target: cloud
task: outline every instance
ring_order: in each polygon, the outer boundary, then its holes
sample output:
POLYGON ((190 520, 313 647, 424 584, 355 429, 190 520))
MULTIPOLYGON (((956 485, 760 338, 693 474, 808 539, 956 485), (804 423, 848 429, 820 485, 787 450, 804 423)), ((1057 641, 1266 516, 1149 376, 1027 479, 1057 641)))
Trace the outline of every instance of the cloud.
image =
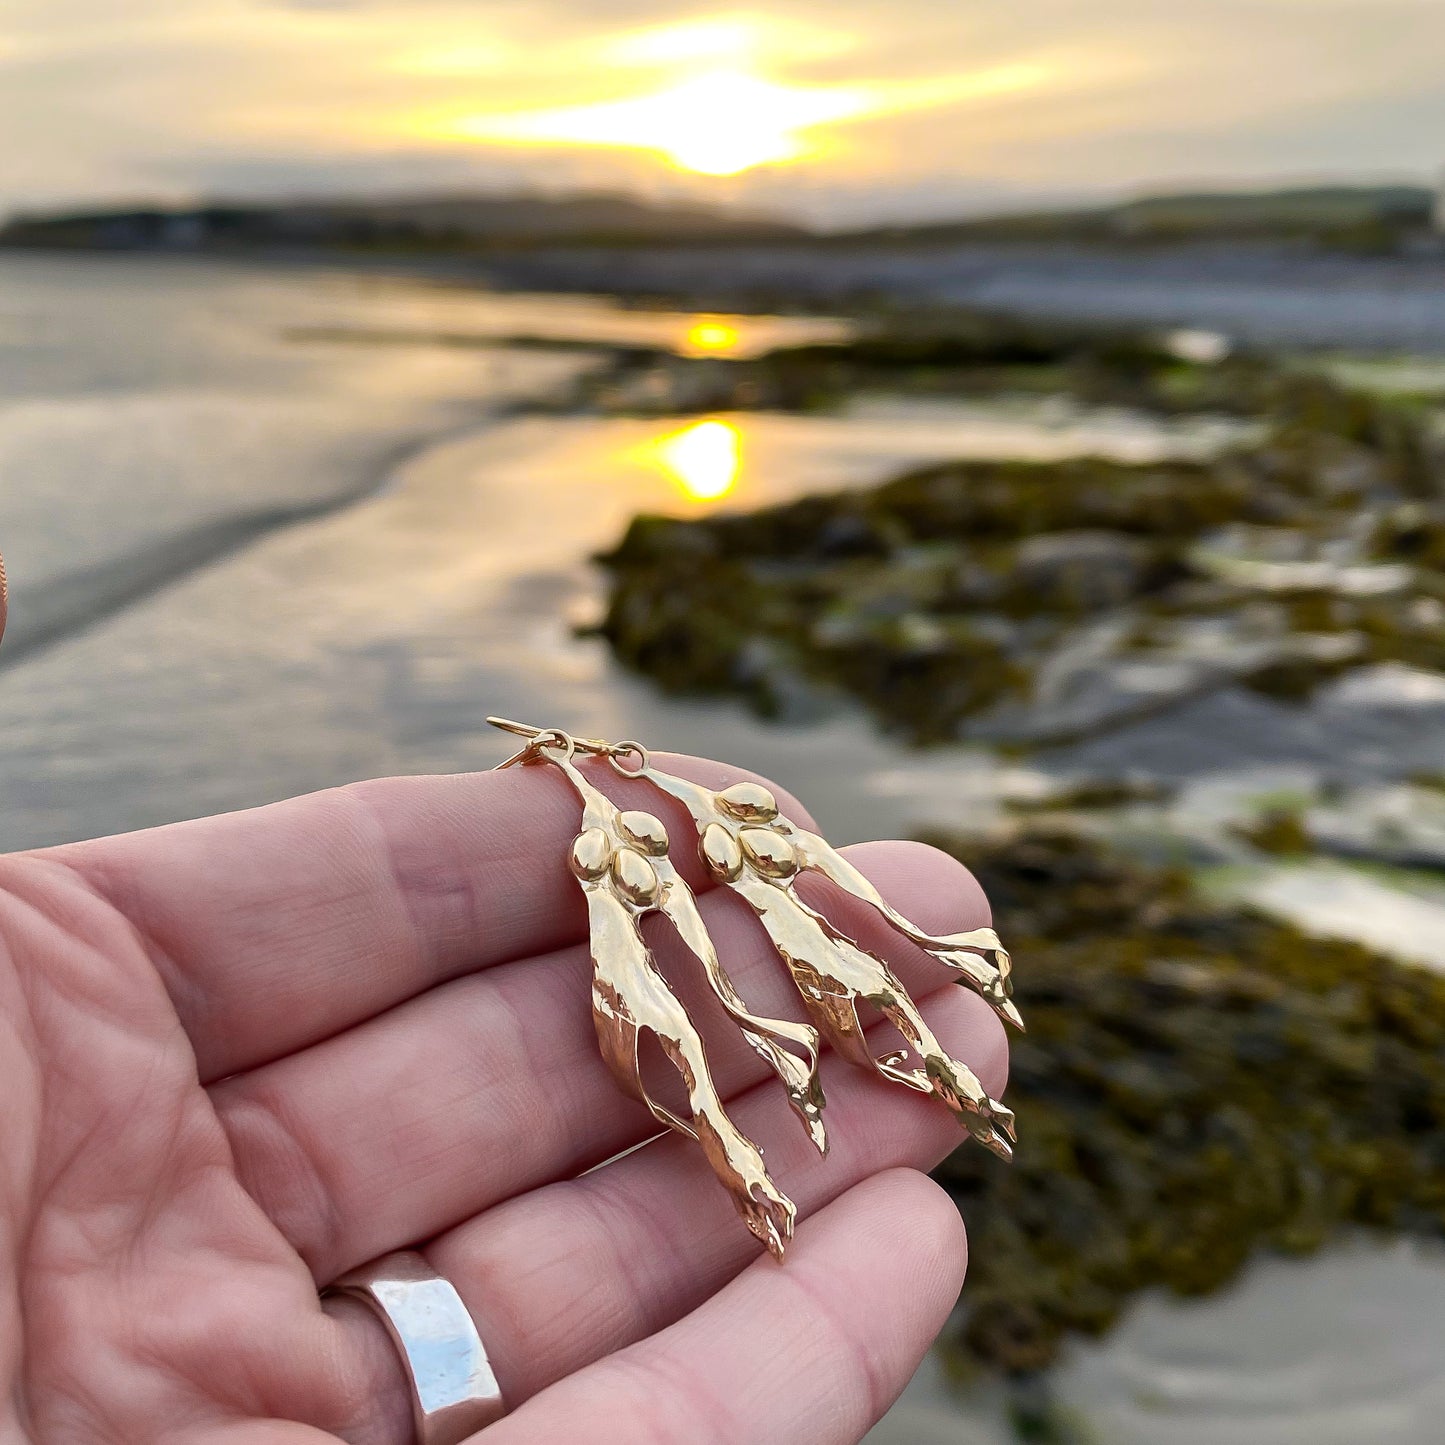
POLYGON ((1445 156, 1445 88, 1437 78, 1445 43, 1445 6, 1438 0, 1197 0, 1187 7, 1150 0, 1013 0, 785 0, 767 5, 680 0, 218 0, 10 0, 0 24, 0 131, 20 139, 0 152, 0 208, 95 196, 320 190, 483 183, 611 184, 796 205, 819 215, 853 213, 873 196, 880 205, 966 205, 970 198, 1104 192, 1181 177, 1429 171, 1445 156), (527 149, 502 131, 547 130, 537 117, 633 114, 648 97, 725 95, 708 75, 740 75, 732 95, 769 96, 781 115, 784 97, 869 96, 869 105, 817 108, 803 144, 754 147, 760 164, 728 179, 690 177, 651 152, 536 133, 527 149), (467 134, 458 117, 495 121, 467 134))

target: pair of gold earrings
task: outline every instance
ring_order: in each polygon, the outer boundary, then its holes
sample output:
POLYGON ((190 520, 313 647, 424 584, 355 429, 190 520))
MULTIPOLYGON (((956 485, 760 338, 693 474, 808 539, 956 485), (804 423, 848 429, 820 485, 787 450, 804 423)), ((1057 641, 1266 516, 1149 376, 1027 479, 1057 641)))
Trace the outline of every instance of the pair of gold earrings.
POLYGON ((760 1149, 731 1121, 713 1079, 700 1033, 652 957, 639 925, 653 911, 665 916, 702 969, 712 992, 748 1043, 784 1085, 791 1105, 821 1154, 827 1149, 819 1068, 820 1040, 825 1038, 843 1058, 888 1080, 939 1098, 981 1144, 1006 1159, 1015 1136, 1012 1112, 991 1098, 973 1072, 945 1050, 888 964, 853 940, 796 894, 799 875, 814 871, 876 910, 890 925, 972 986, 1011 1024, 1023 1026, 1011 996, 1010 959, 992 928, 945 936, 932 936, 892 908, 866 878, 822 838, 787 819, 770 790, 753 782, 738 783, 717 792, 655 768, 646 749, 636 742, 611 743, 492 717, 487 722, 528 741, 500 767, 539 762, 560 768, 582 801, 582 823, 568 862, 587 899, 593 966, 593 1012, 602 1052, 621 1088, 644 1104, 661 1123, 698 1142, 749 1228, 780 1261, 793 1231, 796 1209, 767 1173, 760 1149), (648 811, 618 809, 575 765, 578 754, 604 757, 621 777, 644 779, 682 804, 695 825, 701 859, 715 882, 739 894, 756 914, 800 990, 811 1024, 764 1017, 749 1011, 717 954, 691 890, 669 857, 669 838, 661 820, 648 811), (640 1075, 639 1044, 650 1033, 684 1082, 690 1115, 685 1119, 650 1096, 640 1075), (859 1004, 869 1005, 897 1029, 909 1047, 875 1057, 866 1040, 859 1004))

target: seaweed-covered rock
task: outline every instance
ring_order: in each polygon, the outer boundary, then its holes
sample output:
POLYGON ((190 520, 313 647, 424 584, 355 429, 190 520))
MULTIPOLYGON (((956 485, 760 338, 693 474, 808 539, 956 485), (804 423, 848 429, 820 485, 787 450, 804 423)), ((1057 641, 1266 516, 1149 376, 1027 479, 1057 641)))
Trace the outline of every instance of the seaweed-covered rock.
POLYGON ((1042 605, 1077 611, 1094 611, 1124 604, 1144 590, 1152 560, 1148 545, 1136 537, 1106 530, 1076 530, 1045 533, 1021 542, 1013 560, 1013 583, 1026 595, 1030 595, 1042 605))
POLYGON ((1070 1332, 1097 1333, 1108 1327, 1137 1292, 1155 1286, 1195 1295, 1221 1287, 1259 1249, 1308 1252, 1348 1225, 1439 1238, 1445 1226, 1445 977, 1385 959, 1358 945, 1313 939, 1284 924, 1203 901, 1182 872, 1139 864, 1068 833, 1038 825, 988 844, 933 837, 968 860, 993 898, 997 923, 1015 952, 1018 995, 1030 1032, 1015 1043, 1009 1099, 1020 1119, 1021 1141, 1012 1167, 963 1147, 938 1172, 969 1222, 970 1277, 953 1346, 967 1361, 1025 1373, 1047 1367, 1070 1332))
POLYGON ((1171 337, 1149 331, 1025 319, 972 311, 952 310, 929 314, 898 313, 862 320, 852 340, 782 348, 752 359, 687 359, 655 353, 643 368, 628 354, 620 354, 614 367, 593 379, 594 402, 610 409, 644 413, 746 407, 799 410, 824 408, 862 390, 929 396, 987 395, 1005 393, 1068 394, 1085 403, 1119 405, 1166 413, 1204 411, 1233 416, 1256 416, 1268 405, 1276 374, 1259 358, 1228 354, 1228 348, 1181 346, 1171 337))
POLYGON ((1048 463, 970 461, 926 467, 878 487, 816 496, 746 514, 677 521, 640 517, 603 563, 611 573, 610 604, 601 628, 620 658, 675 691, 731 691, 769 713, 781 710, 786 678, 843 692, 862 702, 888 728, 920 744, 963 737, 1026 745, 1062 742, 1095 733, 1233 681, 1280 699, 1300 699, 1345 670, 1382 661, 1445 671, 1445 507, 1428 447, 1408 418, 1322 382, 1286 376, 1273 381, 1276 408, 1269 442, 1207 460, 1130 464, 1089 457, 1048 463))

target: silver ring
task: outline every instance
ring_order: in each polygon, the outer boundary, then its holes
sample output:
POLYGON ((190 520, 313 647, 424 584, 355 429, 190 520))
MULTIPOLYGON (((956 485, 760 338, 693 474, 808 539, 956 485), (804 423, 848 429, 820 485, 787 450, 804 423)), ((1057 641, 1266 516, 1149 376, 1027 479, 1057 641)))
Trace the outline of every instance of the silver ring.
POLYGON ((452 1284, 434 1271, 419 1253, 399 1250, 341 1276, 326 1293, 343 1293, 359 1299, 378 1316, 401 1356, 409 1379, 417 1445, 455 1445, 504 1416, 506 1407, 474 1321, 452 1284))

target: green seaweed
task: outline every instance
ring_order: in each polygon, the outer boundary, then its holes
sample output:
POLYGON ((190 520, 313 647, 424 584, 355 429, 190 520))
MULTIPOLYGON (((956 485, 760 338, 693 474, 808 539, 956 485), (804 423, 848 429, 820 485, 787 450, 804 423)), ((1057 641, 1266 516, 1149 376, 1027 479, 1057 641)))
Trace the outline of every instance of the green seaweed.
POLYGON ((1249 822, 1235 825, 1231 831, 1259 851, 1280 856, 1290 856, 1310 853, 1314 847, 1300 811, 1290 808, 1269 808, 1249 822))
POLYGON ((1167 801, 1172 794, 1172 788, 1157 779, 1122 777, 1089 777, 1068 784, 1041 798, 1009 798, 1004 800, 1005 811, 1017 814, 1032 814, 1063 811, 1086 812, 1113 810, 1140 803, 1158 804, 1167 801))
POLYGON ((1203 1295, 1229 1282, 1260 1250, 1307 1253, 1355 1225, 1432 1239, 1445 1235, 1445 979, 1350 943, 1309 938, 1290 926, 1208 901, 1181 870, 1149 866, 1064 831, 1037 826, 988 843, 937 835, 928 839, 966 858, 992 897, 997 924, 1015 952, 1018 995, 1030 1029, 1014 1046, 1009 1098, 1021 1121, 1021 1142, 1012 1168, 962 1148, 937 1171, 970 1226, 971 1264, 962 1313, 946 1342, 957 1363, 1025 1374, 1048 1367, 1069 1335, 1104 1332, 1141 1290, 1162 1287, 1183 1295, 1203 1295))

